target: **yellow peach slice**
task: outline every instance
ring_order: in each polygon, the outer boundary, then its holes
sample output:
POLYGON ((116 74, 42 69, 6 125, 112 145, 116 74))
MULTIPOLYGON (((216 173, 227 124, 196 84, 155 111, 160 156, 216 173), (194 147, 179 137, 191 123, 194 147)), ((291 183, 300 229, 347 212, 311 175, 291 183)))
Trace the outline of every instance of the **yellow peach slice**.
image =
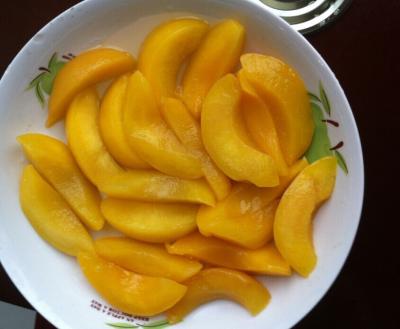
POLYGON ((197 215, 197 224, 201 233, 206 236, 215 236, 234 243, 244 247, 252 249, 260 247, 264 241, 267 242, 271 239, 271 226, 273 223, 276 206, 276 201, 283 193, 287 187, 300 171, 307 166, 307 160, 300 160, 289 169, 289 175, 281 178, 279 186, 268 188, 259 188, 249 184, 241 183, 237 184, 233 187, 231 192, 224 200, 220 201, 213 207, 205 206, 201 206, 197 215))
POLYGON ((313 244, 312 231, 312 219, 315 211, 319 205, 331 195, 334 186, 336 174, 336 161, 334 157, 327 157, 319 160, 310 165, 303 170, 290 185, 283 195, 276 212, 274 227, 274 237, 277 247, 282 255, 299 274, 306 277, 312 272, 316 265, 317 259, 313 244))
POLYGON ((262 101, 248 81, 244 74, 244 70, 240 70, 238 76, 242 90, 242 95, 241 106, 243 117, 246 123, 249 133, 260 149, 271 156, 276 162, 280 176, 286 176, 288 173, 288 166, 285 161, 281 148, 276 128, 268 106, 262 101))
POLYGON ((108 89, 105 94, 101 103, 101 107, 99 117, 99 126, 102 138, 109 152, 118 163, 125 167, 137 169, 151 168, 148 164, 139 157, 136 153, 129 145, 124 132, 122 120, 123 114, 123 110, 128 82, 129 75, 123 75, 114 82, 108 89))
POLYGON ((309 146, 313 135, 314 125, 312 119, 311 109, 307 92, 304 83, 296 71, 288 65, 280 60, 274 57, 257 54, 246 54, 241 56, 241 63, 246 77, 256 91, 269 107, 276 127, 282 152, 288 165, 292 164, 303 155, 309 146))
POLYGON ((203 176, 200 161, 185 148, 165 122, 162 117, 149 82, 146 79, 138 70, 129 78, 125 103, 123 111, 123 123, 125 132, 127 139, 131 146, 139 155, 143 159, 153 167, 166 174, 178 177, 191 179, 203 176))
POLYGON ((180 256, 169 254, 164 247, 137 241, 121 237, 111 237, 109 238, 102 238, 95 241, 95 247, 97 254, 103 258, 135 273, 147 275, 155 277, 164 277, 179 282, 183 281, 191 277, 201 270, 202 266, 199 262, 180 256))
POLYGON ((158 99, 164 96, 174 96, 176 87, 177 78, 181 65, 198 47, 201 41, 208 30, 208 24, 203 20, 192 18, 183 18, 169 21, 156 27, 146 38, 141 48, 138 63, 138 68, 149 81, 153 88, 158 99))
POLYGON ((239 83, 235 76, 229 74, 217 81, 206 96, 203 106, 201 120, 201 128, 203 140, 206 149, 211 157, 220 169, 229 177, 238 181, 248 181, 260 187, 269 187, 279 185, 279 178, 276 164, 272 157, 256 149, 249 145, 241 138, 236 127, 242 125, 239 115, 240 107, 241 92, 239 83))
POLYGON ((17 138, 22 147, 25 154, 28 159, 34 166, 37 171, 57 190, 87 227, 94 230, 100 230, 103 226, 105 221, 100 210, 100 196, 97 190, 86 177, 82 174, 71 153, 67 146, 58 140, 46 135, 29 133, 29 134, 22 135, 17 138))
POLYGON ((111 197, 125 199, 131 199, 144 201, 167 202, 179 202, 201 204, 212 206, 215 204, 215 198, 213 193, 204 179, 196 180, 187 180, 175 177, 165 175, 155 171, 146 171, 142 172, 132 171, 128 171, 119 175, 111 176, 103 182, 100 190, 111 197))
POLYGON ((175 177, 168 176, 152 170, 125 170, 115 162, 103 143, 98 126, 99 102, 97 94, 92 88, 78 95, 71 104, 66 121, 66 130, 69 146, 78 164, 86 176, 104 193, 117 198, 134 199, 150 201, 178 202, 176 201, 199 203, 213 205, 215 201, 213 193, 204 180, 186 180, 175 177))
POLYGON ((66 117, 66 124, 65 128, 69 147, 78 164, 88 179, 103 192, 102 184, 106 181, 106 178, 122 174, 125 172, 112 157, 106 148, 101 137, 98 124, 99 108, 99 97, 94 89, 88 89, 76 96, 72 102, 66 117))
POLYGON ((83 252, 78 254, 78 262, 85 276, 91 284, 100 294, 105 300, 115 307, 124 312, 141 316, 152 316, 161 313, 174 305, 183 297, 187 290, 185 286, 169 279, 146 276, 134 273, 126 270, 115 264, 102 259, 93 253, 83 252))
POLYGON ((134 69, 136 63, 134 58, 127 52, 109 48, 96 48, 81 53, 65 65, 56 76, 49 102, 49 112, 46 124, 47 127, 51 126, 65 115, 68 107, 75 95, 87 88, 101 82, 130 71, 134 69))
POLYGON ((31 164, 24 168, 20 185, 20 201, 22 209, 33 227, 40 236, 47 242, 57 249, 69 255, 76 256, 80 250, 89 251, 93 251, 93 243, 89 234, 66 202, 57 191, 52 188, 39 174, 31 164))
POLYGON ((256 315, 262 311, 268 304, 270 300, 270 294, 266 287, 250 276, 238 271, 222 268, 213 268, 203 270, 196 275, 185 282, 188 288, 187 292, 183 298, 173 307, 167 311, 167 316, 169 323, 173 324, 180 321, 195 308, 205 303, 219 299, 228 299, 237 302, 249 311, 252 315, 256 315))
POLYGON ((317 206, 320 206, 321 203, 329 199, 334 189, 336 179, 336 175, 337 163, 336 158, 332 157, 325 157, 313 163, 307 167, 302 171, 302 174, 312 176, 316 193, 317 202, 317 206))
POLYGON ((240 216, 232 217, 227 216, 222 206, 210 212, 206 207, 200 208, 197 217, 197 224, 201 233, 206 236, 214 236, 239 245, 245 248, 254 249, 260 248, 268 242, 272 240, 273 236, 273 226, 275 211, 279 202, 276 200, 271 202, 271 204, 257 211, 240 216))
POLYGON ((150 242, 159 243, 173 241, 192 232, 196 229, 196 215, 198 207, 193 205, 185 204, 169 204, 157 203, 139 202, 131 200, 111 199, 102 200, 101 209, 109 224, 126 235, 135 239, 150 242))
MULTIPOLYGON (((259 188, 250 184, 240 183, 235 185, 228 197, 224 200, 223 204, 228 218, 255 212, 270 204, 274 200, 281 196, 292 181, 308 164, 307 160, 304 158, 299 160, 289 168, 289 171, 287 176, 280 177, 280 184, 277 186, 269 188, 259 188)), ((218 206, 214 208, 218 208, 218 206)))
POLYGON ((167 251, 172 254, 192 257, 213 265, 262 274, 287 276, 291 274, 290 266, 282 257, 272 243, 258 249, 252 250, 243 248, 213 237, 206 237, 198 233, 192 233, 170 244, 166 245, 167 251))
POLYGON ((201 135, 201 129, 199 123, 195 120, 181 101, 173 98, 165 98, 161 107, 162 115, 167 123, 187 149, 200 159, 205 178, 214 192, 218 200, 224 199, 229 193, 231 186, 230 180, 213 162, 204 148, 201 135))
POLYGON ((184 73, 182 87, 182 98, 191 112, 196 118, 200 117, 202 103, 208 91, 217 80, 226 74, 231 72, 238 65, 240 55, 243 49, 245 38, 245 29, 240 23, 234 20, 225 20, 216 25, 209 31, 197 50, 193 55, 184 73))

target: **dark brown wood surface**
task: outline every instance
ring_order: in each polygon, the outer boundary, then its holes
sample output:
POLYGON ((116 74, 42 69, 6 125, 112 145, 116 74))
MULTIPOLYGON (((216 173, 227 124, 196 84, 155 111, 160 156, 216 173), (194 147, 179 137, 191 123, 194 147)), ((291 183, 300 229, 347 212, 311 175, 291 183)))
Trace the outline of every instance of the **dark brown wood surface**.
MULTIPOLYGON (((400 0, 354 0, 347 12, 334 24, 307 37, 328 63, 343 86, 352 107, 360 132, 363 147, 366 173, 366 187, 363 213, 357 237, 350 255, 339 277, 323 299, 295 328, 299 329, 312 328, 364 328, 390 329, 400 328, 398 310, 399 304, 400 236, 398 228, 399 214, 399 187, 397 154, 399 150, 400 118, 399 98, 400 88, 400 54, 398 45, 400 40, 400 0)), ((23 45, 44 25, 54 17, 79 1, 67 0, 27 0, 23 1, 2 1, 0 16, 0 75, 23 45)), ((23 298, 0 267, 0 300, 23 306, 30 307, 29 303, 23 298)), ((37 322, 37 328, 44 329, 55 328, 39 316, 37 322)))

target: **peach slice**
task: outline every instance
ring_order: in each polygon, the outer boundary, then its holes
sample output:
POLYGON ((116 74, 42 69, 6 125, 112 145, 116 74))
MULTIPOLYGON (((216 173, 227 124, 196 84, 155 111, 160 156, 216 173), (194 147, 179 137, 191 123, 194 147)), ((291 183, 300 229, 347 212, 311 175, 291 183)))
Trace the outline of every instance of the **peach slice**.
POLYGON ((202 20, 193 18, 183 18, 169 21, 156 27, 147 37, 141 47, 138 64, 138 68, 149 81, 153 88, 159 101, 164 96, 170 97, 175 95, 177 78, 181 65, 198 47, 201 41, 208 30, 208 23, 202 20))
POLYGON ((249 133, 260 149, 271 156, 276 162, 280 176, 286 176, 288 173, 288 166, 285 161, 281 148, 276 128, 268 106, 262 101, 248 81, 244 74, 244 70, 240 70, 238 76, 242 90, 242 96, 241 105, 243 117, 246 123, 249 133))
POLYGON ((191 112, 196 118, 200 118, 201 109, 203 101, 208 91, 217 80, 226 74, 231 72, 239 64, 239 58, 244 46, 245 36, 245 29, 240 23, 234 20, 224 20, 216 25, 209 31, 197 50, 193 55, 183 76, 182 91, 182 98, 191 112))
POLYGON ((19 136, 17 139, 21 145, 26 156, 40 174, 57 190, 87 227, 94 230, 100 230, 103 226, 105 221, 100 210, 100 196, 97 190, 86 177, 82 174, 71 153, 67 146, 58 140, 46 135, 29 133, 19 136))
POLYGON ((145 169, 150 167, 145 161, 141 159, 133 149, 129 146, 123 127, 123 109, 129 77, 129 75, 123 75, 114 82, 108 89, 105 94, 101 103, 101 107, 99 117, 99 126, 102 138, 109 152, 118 163, 125 167, 136 169, 145 169))
POLYGON ((255 212, 235 217, 230 217, 225 214, 223 207, 210 211, 205 207, 200 208, 197 217, 197 224, 201 233, 206 236, 214 236, 239 245, 245 248, 254 249, 260 248, 268 242, 272 240, 273 236, 273 225, 275 212, 278 204, 278 200, 273 201, 267 206, 255 212))
POLYGON ((311 143, 314 127, 309 99, 307 93, 304 83, 296 71, 288 65, 280 60, 274 57, 257 54, 246 54, 241 56, 241 62, 245 76, 256 91, 269 107, 276 127, 282 152, 288 165, 292 164, 303 155, 311 143))
POLYGON ((89 234, 62 196, 47 183, 34 168, 31 164, 24 168, 20 185, 20 201, 22 209, 33 227, 40 236, 47 242, 57 249, 71 256, 76 256, 80 250, 89 251, 93 251, 93 243, 89 234))
POLYGON ((156 171, 145 171, 141 172, 133 171, 128 171, 118 175, 108 177, 108 179, 102 183, 101 191, 114 198, 129 199, 144 201, 165 202, 177 202, 201 204, 212 206, 215 205, 215 196, 204 179, 196 180, 186 180, 175 177, 164 175, 156 171))
POLYGON ((49 112, 46 124, 49 127, 62 118, 65 114, 70 103, 77 94, 89 87, 101 82, 130 71, 134 69, 136 62, 134 58, 127 52, 109 48, 96 48, 81 53, 65 65, 60 71, 55 79, 51 95, 49 101, 49 112))
POLYGON ((185 282, 188 288, 187 292, 183 298, 173 307, 167 311, 167 316, 169 323, 173 324, 180 321, 194 309, 203 304, 218 299, 228 299, 237 302, 249 311, 252 315, 256 315, 262 311, 268 304, 270 300, 270 294, 266 287, 250 276, 238 271, 222 268, 213 268, 203 270, 196 275, 185 282))
POLYGON ((313 244, 312 233, 312 220, 314 212, 321 203, 329 198, 334 188, 336 173, 336 159, 333 157, 325 157, 315 162, 304 169, 291 184, 285 192, 280 202, 276 213, 274 227, 274 236, 277 248, 289 263, 293 269, 297 271, 302 276, 306 277, 312 272, 316 265, 317 259, 313 244))
POLYGON ((196 229, 196 215, 198 207, 194 205, 184 204, 169 204, 157 203, 139 202, 131 200, 109 199, 102 200, 101 209, 109 224, 121 232, 130 237, 143 241, 159 243, 173 241, 192 232, 196 229))
POLYGON ((287 187, 300 171, 307 166, 307 160, 300 160, 289 169, 289 175, 281 178, 280 183, 277 187, 267 188, 260 188, 244 183, 236 184, 229 195, 223 200, 218 202, 215 207, 201 206, 197 215, 197 224, 201 233, 206 236, 215 236, 247 248, 254 249, 260 247, 271 239, 272 228, 277 201, 276 201, 283 193, 287 187))
MULTIPOLYGON (((307 160, 304 158, 299 160, 289 168, 289 171, 287 176, 280 177, 280 184, 277 186, 269 188, 259 188, 250 184, 240 183, 235 185, 228 197, 223 202, 227 216, 229 217, 233 217, 255 212, 270 204, 274 200, 281 196, 292 181, 308 164, 307 160)), ((218 208, 218 206, 214 208, 218 208)))
POLYGON ((206 149, 211 157, 220 169, 229 177, 238 181, 248 181, 260 187, 269 187, 279 185, 279 178, 275 161, 268 155, 259 151, 248 144, 243 140, 238 132, 238 126, 242 125, 239 115, 241 92, 239 83, 235 76, 228 74, 216 82, 206 96, 203 106, 201 120, 201 128, 203 140, 206 149))
POLYGON ((206 179, 213 190, 218 200, 224 199, 229 193, 231 186, 230 180, 213 162, 207 153, 203 145, 201 134, 201 129, 199 123, 194 119, 180 99, 166 98, 163 102, 161 109, 162 114, 167 123, 187 149, 200 159, 202 166, 202 170, 206 179))
POLYGON ((302 173, 305 175, 310 175, 313 179, 316 192, 317 206, 320 206, 324 201, 328 200, 333 192, 335 184, 336 179, 336 175, 337 163, 336 158, 330 156, 318 160, 310 165, 304 169, 302 173))
POLYGON ((133 149, 138 153, 141 158, 158 170, 169 175, 188 179, 199 178, 203 176, 200 161, 185 148, 165 122, 162 117, 149 82, 146 79, 138 70, 129 79, 127 90, 126 100, 123 111, 123 122, 124 128, 128 141, 133 149))
POLYGON ((113 263, 102 259, 93 253, 82 252, 78 254, 78 262, 85 276, 91 284, 110 304, 124 312, 141 316, 152 316, 160 313, 170 308, 174 305, 183 297, 187 290, 185 286, 169 279, 153 277, 138 274, 128 271, 113 263))
POLYGON ((112 157, 106 148, 101 137, 98 124, 99 108, 99 99, 95 89, 88 89, 74 97, 67 114, 65 127, 69 147, 79 166, 89 180, 103 192, 102 185, 106 182, 106 178, 122 174, 125 172, 112 157))
POLYGON ((152 170, 125 170, 117 164, 105 147, 101 137, 98 124, 99 102, 97 94, 92 88, 78 95, 71 104, 66 121, 66 130, 69 146, 78 164, 86 176, 104 193, 117 198, 136 199, 150 201, 189 202, 213 205, 215 201, 213 193, 204 180, 186 180, 175 177, 168 176, 152 170))
POLYGON ((99 256, 124 268, 136 273, 157 277, 164 277, 179 282, 186 280, 201 270, 202 266, 199 262, 180 256, 169 254, 164 247, 137 241, 121 237, 111 237, 109 238, 102 238, 95 241, 95 249, 99 256))
POLYGON ((172 254, 192 257, 213 265, 262 274, 287 276, 291 274, 290 266, 282 257, 272 243, 255 250, 246 249, 212 237, 206 237, 198 233, 193 233, 180 239, 173 243, 166 245, 167 251, 172 254))

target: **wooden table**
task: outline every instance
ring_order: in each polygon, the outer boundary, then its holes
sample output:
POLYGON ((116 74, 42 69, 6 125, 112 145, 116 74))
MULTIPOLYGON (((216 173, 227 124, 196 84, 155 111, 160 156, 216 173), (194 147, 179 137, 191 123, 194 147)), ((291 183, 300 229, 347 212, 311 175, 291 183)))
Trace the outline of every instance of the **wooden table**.
MULTIPOLYGON (((299 329, 312 328, 364 328, 373 328, 392 329, 400 328, 400 322, 397 312, 400 304, 395 289, 399 287, 400 253, 399 216, 398 211, 399 195, 398 164, 397 160, 400 144, 400 110, 399 106, 400 82, 399 46, 400 34, 400 0, 377 1, 369 0, 354 0, 350 8, 337 22, 323 30, 307 37, 328 63, 343 86, 352 107, 360 131, 364 154, 366 174, 366 189, 363 216, 354 246, 344 268, 336 281, 324 298, 295 328, 299 329), (393 301, 388 300, 392 294, 393 301)), ((0 25, 1 45, 0 72, 3 72, 21 47, 44 25, 54 17, 79 1, 67 0, 28 0, 21 2, 2 1, 0 25)), ((0 267, 0 300, 31 308, 29 304, 16 289, 0 267)), ((38 315, 37 329, 55 328, 38 315)))

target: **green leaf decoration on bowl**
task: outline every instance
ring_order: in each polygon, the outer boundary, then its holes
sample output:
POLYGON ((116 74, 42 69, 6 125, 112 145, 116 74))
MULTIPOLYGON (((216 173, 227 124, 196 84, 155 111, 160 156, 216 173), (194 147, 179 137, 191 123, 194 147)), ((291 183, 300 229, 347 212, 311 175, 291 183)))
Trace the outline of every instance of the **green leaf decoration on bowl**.
POLYGON ((65 62, 57 62, 51 68, 51 69, 50 73, 45 73, 44 77, 43 77, 41 85, 44 91, 47 95, 50 95, 52 90, 54 80, 56 76, 61 69, 65 64, 65 62))
MULTIPOLYGON (((41 67, 40 66, 38 70, 42 72, 36 76, 28 85, 27 89, 34 89, 35 94, 41 106, 44 107, 46 102, 45 94, 49 96, 52 90, 55 78, 64 65, 68 62, 67 61, 59 59, 57 53, 54 53, 51 57, 48 63, 47 67, 41 67)), ((73 54, 69 54, 69 56, 62 56, 63 59, 69 60, 73 58, 73 54)))
POLYGON ((324 115, 319 105, 312 102, 311 105, 313 120, 315 125, 313 138, 310 146, 305 155, 309 163, 315 162, 317 160, 326 156, 332 155, 331 147, 331 143, 329 138, 327 125, 324 119, 324 115))
POLYGON ((345 160, 343 156, 339 151, 335 150, 334 153, 336 158, 338 162, 338 164, 345 173, 348 174, 348 168, 345 160))
POLYGON ((128 328, 130 329, 133 328, 138 328, 138 326, 126 323, 105 323, 109 326, 115 328, 126 328, 124 329, 128 328))
POLYGON ((311 102, 313 102, 320 103, 321 101, 318 96, 317 96, 311 92, 308 92, 308 96, 309 96, 311 102))
POLYGON ((34 86, 35 94, 36 96, 39 101, 39 102, 43 108, 45 104, 45 100, 42 89, 39 83, 38 83, 34 86))
POLYGON ((109 326, 115 328, 126 328, 124 329, 131 328, 145 328, 160 329, 168 327, 170 325, 167 320, 159 320, 161 321, 157 321, 146 324, 140 324, 120 323, 105 323, 109 326))
POLYGON ((331 108, 330 103, 324 88, 322 84, 322 82, 320 82, 319 85, 319 89, 320 99, 324 109, 326 113, 330 116, 331 114, 331 108))
POLYGON ((330 116, 331 114, 331 106, 326 92, 321 81, 319 84, 319 96, 311 92, 308 92, 312 111, 312 115, 315 127, 312 141, 308 150, 306 151, 305 156, 309 163, 312 163, 323 157, 334 155, 338 161, 338 165, 346 175, 349 171, 344 156, 337 150, 345 144, 341 141, 333 147, 328 132, 328 123, 335 127, 339 127, 339 123, 333 120, 327 119, 326 120, 324 112, 330 116))

